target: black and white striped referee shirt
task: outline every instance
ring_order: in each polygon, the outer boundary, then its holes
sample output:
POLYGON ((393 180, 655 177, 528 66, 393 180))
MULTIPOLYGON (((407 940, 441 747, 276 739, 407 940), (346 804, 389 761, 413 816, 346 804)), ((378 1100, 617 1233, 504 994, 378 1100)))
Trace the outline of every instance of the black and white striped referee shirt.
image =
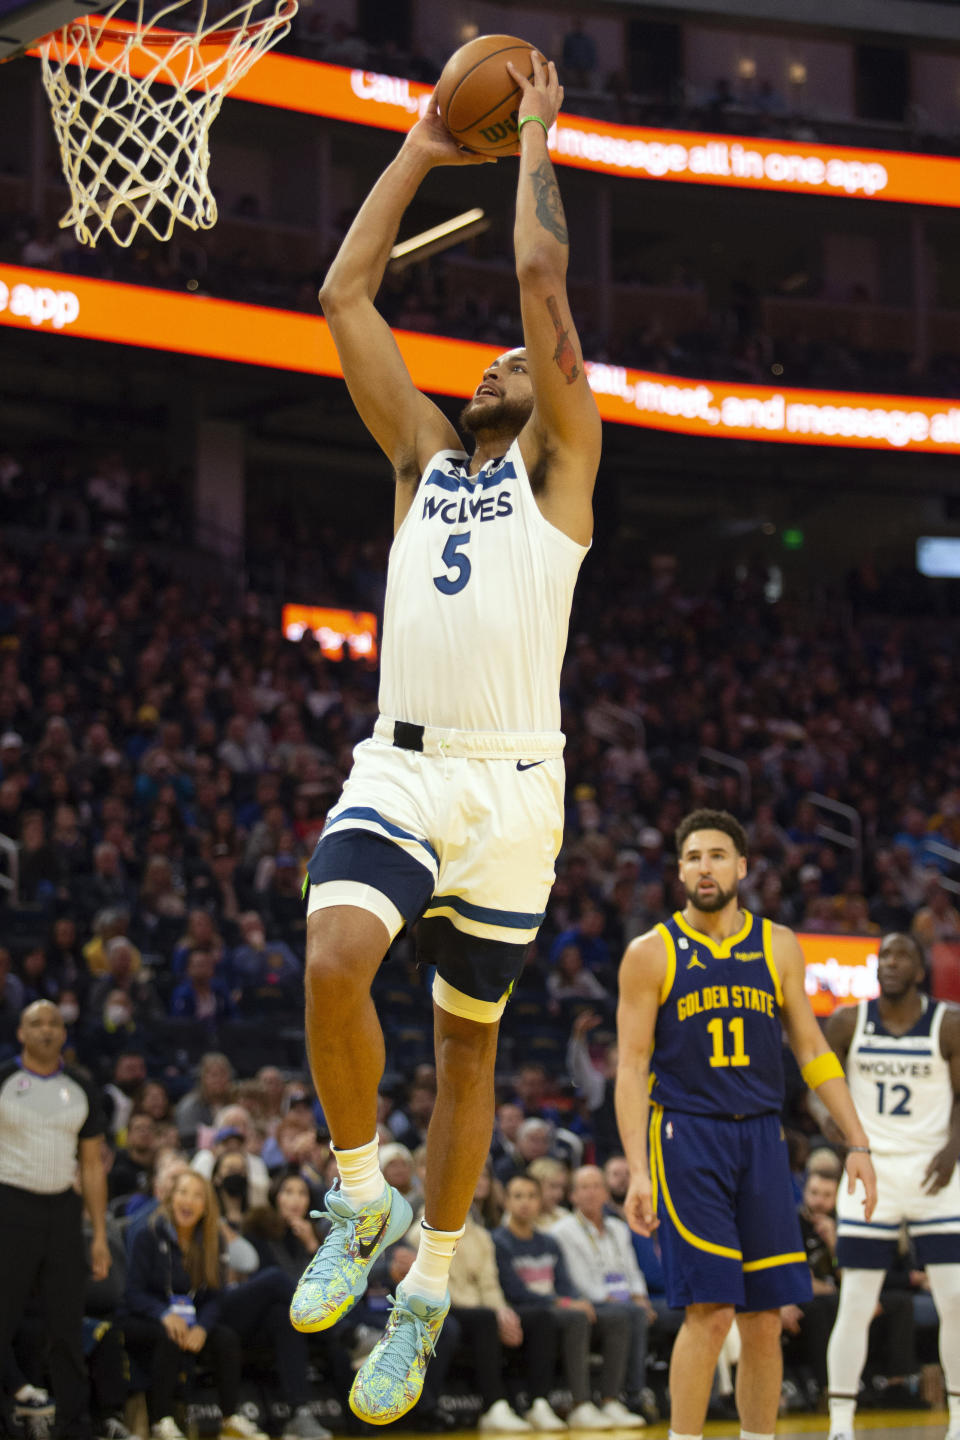
POLYGON ((47 1076, 31 1071, 18 1058, 0 1065, 0 1184, 42 1195, 59 1194, 71 1188, 75 1180, 79 1140, 103 1135, 105 1127, 101 1099, 92 1081, 66 1065, 47 1076))

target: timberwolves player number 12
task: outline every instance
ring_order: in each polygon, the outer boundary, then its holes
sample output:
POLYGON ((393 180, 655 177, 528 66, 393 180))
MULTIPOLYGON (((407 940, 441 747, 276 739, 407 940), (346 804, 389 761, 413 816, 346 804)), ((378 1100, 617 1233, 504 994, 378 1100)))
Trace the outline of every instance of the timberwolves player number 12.
POLYGON ((886 1271, 895 1262, 902 1225, 906 1225, 918 1266, 924 1267, 940 1322, 939 1349, 947 1384, 950 1440, 960 1440, 960 1094, 960 1008, 930 1001, 919 989, 925 970, 923 953, 913 936, 893 932, 883 938, 878 955, 879 998, 836 1010, 827 1023, 827 1036, 847 1070, 852 1094, 870 1140, 879 1180, 880 1201, 872 1217, 861 1216, 843 1193, 839 1196, 837 1261, 843 1272, 838 1311, 827 1353, 831 1440, 852 1436, 859 1381, 866 1356, 869 1329, 886 1271))
POLYGON ((736 1312, 742 1343, 736 1395, 743 1432, 757 1437, 774 1435, 782 1378, 780 1307, 810 1298, 810 1277, 798 1222, 781 1119, 784 1094, 782 1027, 810 1087, 817 1090, 849 1144, 847 1167, 850 1189, 862 1181, 868 1217, 875 1203, 875 1181, 868 1144, 837 1060, 828 1046, 806 997, 804 960, 793 932, 738 908, 738 887, 746 872, 746 838, 740 823, 725 811, 699 810, 685 817, 676 833, 679 874, 688 900, 683 910, 630 944, 621 963, 616 1110, 632 1178, 624 1210, 633 1228, 646 1235, 659 1224, 668 1302, 686 1313, 670 1359, 671 1434, 690 1438, 702 1433, 717 1356, 736 1312))

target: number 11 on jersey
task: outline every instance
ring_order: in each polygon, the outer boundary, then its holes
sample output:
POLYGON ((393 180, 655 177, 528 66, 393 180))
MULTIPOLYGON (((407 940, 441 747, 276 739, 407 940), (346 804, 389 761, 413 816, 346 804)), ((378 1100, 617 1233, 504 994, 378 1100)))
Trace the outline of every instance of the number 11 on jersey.
POLYGON ((711 1067, 741 1067, 750 1065, 750 1057, 745 1053, 744 1042, 744 1019, 738 1016, 730 1019, 727 1023, 732 1039, 732 1054, 727 1054, 725 1050, 724 1021, 718 1017, 708 1022, 707 1029, 712 1041, 713 1051, 709 1061, 711 1067))

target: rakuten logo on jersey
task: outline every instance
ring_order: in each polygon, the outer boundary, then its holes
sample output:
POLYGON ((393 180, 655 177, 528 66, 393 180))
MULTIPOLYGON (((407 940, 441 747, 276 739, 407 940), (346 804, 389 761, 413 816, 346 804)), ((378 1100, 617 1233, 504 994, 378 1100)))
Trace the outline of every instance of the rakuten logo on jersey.
POLYGON ((31 324, 37 327, 48 325, 55 330, 60 330, 76 321, 79 315, 80 303, 78 297, 72 291, 58 291, 40 286, 35 287, 22 282, 9 286, 0 279, 0 314, 5 311, 14 316, 29 320, 31 324))

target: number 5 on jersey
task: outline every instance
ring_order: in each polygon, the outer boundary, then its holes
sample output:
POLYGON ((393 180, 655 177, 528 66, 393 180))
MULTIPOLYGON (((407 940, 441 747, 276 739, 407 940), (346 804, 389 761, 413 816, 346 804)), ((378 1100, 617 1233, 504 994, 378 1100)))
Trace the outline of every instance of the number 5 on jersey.
POLYGON ((433 578, 436 588, 445 595, 455 595, 464 589, 470 578, 472 567, 468 556, 462 552, 470 540, 471 532, 456 534, 449 534, 442 552, 441 559, 447 570, 454 573, 433 578))

